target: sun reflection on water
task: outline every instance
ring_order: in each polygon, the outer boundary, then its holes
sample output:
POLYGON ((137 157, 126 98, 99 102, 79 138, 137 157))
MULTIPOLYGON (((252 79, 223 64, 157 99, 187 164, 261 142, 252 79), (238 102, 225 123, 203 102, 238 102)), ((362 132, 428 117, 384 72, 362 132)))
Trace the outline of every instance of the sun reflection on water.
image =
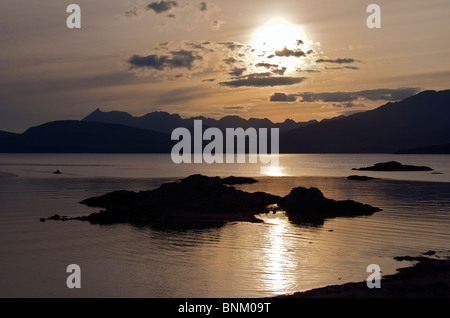
POLYGON ((260 281, 266 286, 260 286, 267 290, 277 291, 275 293, 282 293, 291 290, 293 282, 292 278, 292 274, 295 273, 295 267, 299 264, 292 258, 293 252, 292 240, 287 239, 290 225, 288 220, 283 212, 273 213, 260 216, 268 226, 268 230, 262 239, 264 242, 264 246, 262 258, 265 278, 260 281))
POLYGON ((265 176, 271 176, 276 177, 281 176, 285 176, 284 169, 278 166, 274 166, 270 165, 271 166, 262 166, 260 172, 261 170, 261 174, 265 176))

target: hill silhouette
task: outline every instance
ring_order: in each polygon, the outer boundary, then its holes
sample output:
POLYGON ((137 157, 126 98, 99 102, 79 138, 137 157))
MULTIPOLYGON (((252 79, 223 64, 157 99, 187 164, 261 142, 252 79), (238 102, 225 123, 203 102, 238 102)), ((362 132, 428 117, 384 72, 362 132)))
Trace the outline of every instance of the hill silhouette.
POLYGON ((267 119, 244 119, 237 116, 227 116, 220 119, 214 119, 202 117, 181 118, 178 114, 171 114, 164 112, 155 112, 139 117, 135 117, 125 112, 103 112, 98 109, 80 121, 71 120, 51 122, 31 128, 21 134, 0 131, 0 153, 14 152, 97 153, 169 153, 176 142, 171 140, 171 130, 183 126, 192 132, 194 119, 202 119, 202 128, 217 127, 224 132, 226 128, 280 128, 280 153, 449 153, 450 135, 450 90, 442 91, 425 91, 395 103, 391 102, 372 110, 351 115, 347 117, 339 117, 326 120, 300 123, 287 119, 282 123, 274 123, 267 119))
POLYGON ((298 122, 288 119, 281 123, 274 123, 267 118, 261 119, 253 118, 245 119, 235 115, 226 116, 220 119, 208 118, 201 116, 186 118, 182 118, 177 114, 171 114, 166 112, 156 111, 139 117, 135 117, 125 112, 116 111, 104 112, 97 108, 96 110, 81 120, 85 122, 99 122, 119 124, 133 127, 166 133, 170 134, 175 128, 182 127, 190 129, 193 127, 193 122, 197 119, 202 120, 203 127, 216 127, 223 131, 227 128, 236 128, 241 127, 245 129, 250 127, 257 128, 279 128, 281 133, 293 129, 316 123, 316 120, 305 122, 298 122))
POLYGON ((115 124, 101 123, 95 123, 65 120, 67 121, 56 121, 30 128, 22 134, 11 134, 0 140, 1 143, 0 152, 23 153, 163 153, 170 152, 172 146, 170 143, 170 136, 162 133, 115 124))
POLYGON ((280 152, 285 153, 392 153, 404 149, 423 147, 431 145, 448 144, 450 140, 450 90, 443 91, 425 91, 395 103, 390 102, 373 110, 355 114, 347 117, 331 121, 322 122, 289 131, 280 136, 280 152))

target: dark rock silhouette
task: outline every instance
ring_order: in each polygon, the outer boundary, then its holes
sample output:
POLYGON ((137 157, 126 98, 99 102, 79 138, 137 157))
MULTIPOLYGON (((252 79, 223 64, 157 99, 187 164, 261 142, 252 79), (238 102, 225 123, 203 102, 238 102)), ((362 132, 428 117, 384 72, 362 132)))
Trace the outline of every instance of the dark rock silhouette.
POLYGON ((252 184, 258 182, 256 179, 248 177, 239 177, 231 176, 229 177, 223 178, 221 179, 223 184, 233 185, 240 184, 252 184))
POLYGON ((119 222, 142 223, 174 221, 182 221, 188 219, 194 219, 198 221, 258 221, 254 214, 267 212, 266 207, 272 203, 278 201, 280 197, 262 192, 248 193, 223 184, 222 180, 218 177, 208 177, 200 175, 193 175, 177 182, 165 183, 155 190, 138 192, 126 191, 117 191, 98 197, 90 198, 80 202, 91 207, 103 207, 107 210, 89 215, 86 220, 95 223, 115 223, 119 222))
POLYGON ((318 189, 294 188, 288 196, 282 197, 262 192, 249 193, 224 184, 222 179, 218 177, 209 177, 201 175, 192 175, 179 181, 162 184, 159 188, 153 190, 137 192, 129 191, 116 191, 97 197, 88 198, 79 203, 92 207, 100 207, 105 209, 97 213, 93 213, 87 216, 68 218, 57 215, 47 218, 53 220, 80 220, 98 224, 129 223, 138 225, 155 224, 193 223, 194 224, 216 222, 240 221, 261 222, 254 215, 280 209, 284 210, 291 221, 297 223, 322 224, 327 217, 368 215, 380 210, 371 206, 352 201, 337 201, 325 198, 318 189))
POLYGON ((378 163, 370 167, 354 168, 351 170, 359 170, 378 171, 429 171, 434 169, 424 166, 423 166, 404 165, 398 162, 394 161, 388 161, 390 162, 378 163))
POLYGON ((60 174, 62 173, 58 170, 60 169, 57 170, 52 173, 55 174, 60 174))
POLYGON ((285 210, 288 217, 293 223, 310 223, 319 224, 323 223, 325 219, 344 216, 351 217, 356 216, 369 215, 381 210, 377 208, 351 200, 337 201, 331 199, 325 198, 322 192, 316 188, 310 188, 298 187, 293 189, 288 195, 281 199, 278 205, 281 209, 285 210))
POLYGON ((413 261, 418 263, 410 267, 399 268, 397 273, 386 276, 382 275, 381 282, 381 288, 368 288, 366 281, 358 282, 352 282, 341 285, 331 285, 303 292, 299 292, 289 295, 276 296, 279 298, 351 298, 355 299, 372 298, 382 298, 423 299, 438 298, 445 299, 450 297, 450 258, 441 259, 437 259, 420 256, 418 257, 407 256, 393 258, 398 261, 413 261))
POLYGON ((352 175, 350 176, 348 176, 347 179, 352 180, 353 180, 363 181, 372 180, 376 178, 366 176, 352 175))

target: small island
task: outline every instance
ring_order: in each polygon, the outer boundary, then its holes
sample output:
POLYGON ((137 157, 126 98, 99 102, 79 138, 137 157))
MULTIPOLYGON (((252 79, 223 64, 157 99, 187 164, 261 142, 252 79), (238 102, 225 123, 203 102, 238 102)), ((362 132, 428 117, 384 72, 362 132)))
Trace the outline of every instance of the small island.
POLYGON ((424 166, 404 165, 398 162, 394 161, 390 161, 388 162, 378 163, 370 167, 354 168, 351 170, 357 170, 378 171, 429 171, 433 170, 432 168, 424 166))
POLYGON ((375 179, 376 178, 366 176, 352 175, 350 176, 348 176, 347 179, 349 180, 366 181, 375 179))
POLYGON ((328 218, 344 216, 345 217, 368 215, 381 210, 375 207, 350 200, 340 201, 325 198, 321 191, 316 188, 295 187, 287 196, 282 197, 263 192, 248 193, 225 184, 224 180, 219 177, 210 177, 198 174, 176 181, 163 184, 157 189, 137 192, 124 190, 111 192, 98 197, 92 197, 79 202, 90 207, 97 207, 105 209, 86 216, 68 218, 57 215, 39 219, 43 222, 47 220, 79 220, 97 224, 131 223, 137 225, 189 224, 222 223, 234 221, 263 222, 255 215, 283 210, 293 223, 321 224, 328 218))
POLYGON ((326 198, 320 190, 316 188, 310 188, 298 187, 293 189, 292 189, 290 193, 279 201, 278 206, 285 211, 291 222, 296 223, 305 223, 322 224, 327 218, 344 217, 351 217, 369 215, 381 210, 381 209, 350 200, 337 201, 335 200, 326 198))

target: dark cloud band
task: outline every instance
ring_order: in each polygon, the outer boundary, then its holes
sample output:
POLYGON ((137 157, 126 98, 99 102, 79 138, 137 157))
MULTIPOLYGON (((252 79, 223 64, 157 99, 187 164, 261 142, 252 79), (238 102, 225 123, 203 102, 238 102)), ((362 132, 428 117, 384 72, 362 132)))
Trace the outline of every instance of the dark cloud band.
POLYGON ((132 68, 150 67, 158 70, 162 70, 166 68, 184 68, 191 69, 193 64, 195 60, 200 60, 203 58, 195 54, 191 51, 183 50, 178 51, 171 51, 172 56, 151 54, 153 55, 144 56, 134 55, 128 59, 127 63, 128 62, 132 68))
POLYGON ((177 7, 178 5, 177 1, 165 1, 163 0, 159 2, 153 2, 146 6, 148 10, 153 10, 154 12, 158 14, 168 11, 174 7, 177 7))
POLYGON ((257 76, 249 76, 244 78, 220 83, 221 85, 231 87, 262 87, 283 86, 292 85, 300 83, 306 80, 306 77, 285 77, 257 76))
POLYGON ((336 59, 319 59, 315 61, 318 63, 331 63, 342 64, 346 64, 351 63, 358 62, 358 61, 352 58, 338 58, 336 59))
POLYGON ((335 104, 332 106, 348 108, 362 105, 353 103, 351 103, 359 99, 363 99, 373 101, 383 100, 386 101, 397 101, 411 96, 419 92, 421 88, 399 88, 397 89, 378 89, 366 90, 351 92, 329 92, 315 93, 309 92, 287 95, 283 93, 275 93, 270 97, 270 101, 293 101, 292 98, 299 97, 299 102, 320 102, 343 103, 341 104, 335 104))

